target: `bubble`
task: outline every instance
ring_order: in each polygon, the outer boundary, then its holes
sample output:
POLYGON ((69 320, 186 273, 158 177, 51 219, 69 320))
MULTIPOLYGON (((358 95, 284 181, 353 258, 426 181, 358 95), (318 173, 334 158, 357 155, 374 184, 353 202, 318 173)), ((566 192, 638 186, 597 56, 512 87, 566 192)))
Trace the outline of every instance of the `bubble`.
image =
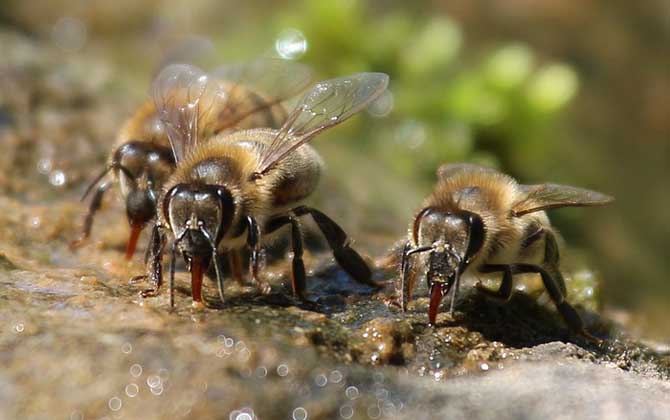
POLYGON ((280 57, 284 59, 293 60, 299 58, 307 51, 308 47, 307 39, 305 37, 299 30, 290 28, 285 30, 280 33, 275 42, 275 48, 280 57))
POLYGON ((118 397, 111 397, 108 403, 109 409, 113 411, 119 411, 122 407, 122 400, 118 397))
POLYGON ((351 404, 345 404, 340 407, 339 413, 341 418, 346 419, 350 419, 352 418, 354 414, 354 410, 351 404))
POLYGON ((52 29, 52 38, 55 44, 62 49, 71 52, 77 51, 83 47, 87 38, 87 28, 83 22, 73 17, 63 17, 56 22, 52 29))
POLYGON ((397 131, 396 138, 396 142, 406 146, 411 149, 416 149, 424 143, 427 137, 426 127, 421 123, 415 120, 408 120, 403 122, 397 131))
POLYGON ((227 348, 226 347, 222 347, 216 352, 216 356, 220 358, 229 356, 232 352, 227 348))
POLYGON ((283 377, 287 376, 289 372, 289 368, 288 365, 284 364, 281 364, 276 368, 278 376, 283 377))
POLYGON ((380 372, 377 372, 373 374, 373 379, 376 385, 377 384, 382 384, 384 381, 384 374, 380 372))
POLYGON ((53 166, 52 160, 47 158, 43 158, 38 161, 37 166, 37 170, 40 174, 45 175, 47 175, 52 169, 52 164, 53 166))
POLYGON ((389 115, 392 111, 394 107, 394 97, 391 91, 387 89, 374 101, 370 105, 367 109, 367 112, 374 117, 380 118, 389 115))
POLYGON ((480 369, 483 371, 488 371, 490 367, 489 366, 487 363, 481 363, 480 365, 480 369))
POLYGON ((320 374, 316 376, 314 380, 318 387, 323 387, 326 385, 327 385, 328 380, 326 376, 324 374, 320 374))
POLYGON ((334 370, 330 373, 329 378, 330 382, 336 383, 336 384, 341 382, 343 378, 343 374, 338 370, 334 370))
POLYGON ((150 388, 151 393, 154 395, 158 396, 162 394, 164 389, 165 388, 161 385, 158 386, 150 388))
POLYGON ((127 342, 126 342, 121 345, 121 350, 124 354, 128 354, 132 352, 132 347, 131 343, 127 342))
POLYGON ((266 377, 267 375, 267 368, 263 366, 256 368, 256 375, 260 378, 266 377))
POLYGON ((384 389, 385 388, 381 388, 377 390, 376 389, 375 394, 376 398, 380 400, 386 400, 388 397, 388 390, 384 389))
POLYGON ((167 369, 163 368, 162 368, 158 370, 158 375, 164 383, 168 378, 169 376, 169 372, 167 369))
POLYGON ((147 385, 151 388, 155 388, 161 386, 161 380, 160 376, 156 375, 152 375, 147 378, 147 385))
POLYGON ((372 405, 368 407, 367 412, 368 416, 372 419, 376 419, 380 417, 381 417, 381 409, 376 405, 372 405))
POLYGON ((83 420, 84 418, 83 412, 76 410, 70 414, 70 420, 83 420))
POLYGON ((235 350, 239 352, 246 348, 246 344, 242 341, 237 341, 239 342, 235 343, 235 350))
POLYGON ((353 386, 350 386, 346 388, 345 393, 346 397, 351 400, 357 399, 359 395, 359 391, 357 387, 353 386))
POLYGON ((234 420, 253 420, 253 417, 248 413, 238 413, 234 418, 234 420))
POLYGON ((133 364, 130 368, 130 373, 133 377, 137 378, 137 377, 141 376, 142 372, 142 366, 138 364, 133 364))
POLYGON ((395 405, 390 401, 385 401, 382 405, 382 412, 385 417, 391 417, 395 416, 397 411, 395 405))
POLYGON ((249 349, 245 348, 240 351, 239 357, 241 360, 242 361, 248 361, 251 356, 251 352, 249 349))
POLYGON ((306 409, 302 407, 298 407, 293 410, 292 416, 293 420, 305 420, 309 417, 308 416, 306 409))
POLYGON ((232 338, 228 337, 224 339, 224 346, 229 347, 233 347, 234 344, 234 340, 232 338))
POLYGON ((49 182, 54 186, 59 187, 63 186, 66 182, 67 180, 66 176, 64 172, 60 170, 56 170, 52 172, 51 172, 49 176, 49 182))
POLYGON ((23 323, 19 323, 14 326, 14 332, 18 333, 22 333, 24 331, 25 327, 23 323))
POLYGON ((133 397, 137 396, 139 392, 139 388, 137 384, 133 383, 130 384, 129 384, 125 387, 125 391, 126 395, 132 398, 133 397))
POLYGON ((226 338, 226 336, 222 334, 217 337, 217 342, 221 344, 223 344, 225 342, 226 338))

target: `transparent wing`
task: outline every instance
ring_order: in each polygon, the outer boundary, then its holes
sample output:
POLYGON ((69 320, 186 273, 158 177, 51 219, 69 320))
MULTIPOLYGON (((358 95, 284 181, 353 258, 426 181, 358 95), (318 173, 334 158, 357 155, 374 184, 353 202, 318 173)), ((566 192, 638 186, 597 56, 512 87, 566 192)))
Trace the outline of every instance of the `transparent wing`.
POLYGON ((309 141, 320 132, 344 121, 364 108, 381 95, 388 85, 389 77, 383 73, 360 73, 352 75, 320 82, 311 91, 307 92, 289 116, 261 157, 259 168, 255 175, 263 175, 277 163, 294 150, 309 141))
POLYGON ((212 72, 212 76, 229 85, 230 89, 227 102, 224 107, 219 110, 218 118, 221 124, 220 129, 230 128, 239 126, 245 119, 256 113, 266 111, 301 92, 312 79, 312 71, 308 66, 277 58, 269 58, 263 57, 252 61, 227 65, 221 67, 212 72))
POLYGON ((525 194, 525 197, 514 205, 512 211, 515 216, 521 216, 525 214, 552 208, 566 207, 594 206, 608 204, 613 201, 613 197, 594 191, 575 187, 555 184, 541 184, 539 185, 520 185, 520 187, 525 194))
POLYGON ((441 165, 436 172, 438 180, 446 179, 456 174, 466 172, 478 172, 497 173, 497 171, 493 169, 486 167, 474 164, 466 163, 449 163, 441 165))
POLYGON ((225 86, 219 81, 212 78, 195 66, 183 64, 173 64, 164 68, 155 79, 152 85, 152 94, 159 118, 163 124, 169 139, 176 161, 182 161, 198 141, 199 123, 207 117, 215 104, 221 101, 225 101, 228 95, 225 86))

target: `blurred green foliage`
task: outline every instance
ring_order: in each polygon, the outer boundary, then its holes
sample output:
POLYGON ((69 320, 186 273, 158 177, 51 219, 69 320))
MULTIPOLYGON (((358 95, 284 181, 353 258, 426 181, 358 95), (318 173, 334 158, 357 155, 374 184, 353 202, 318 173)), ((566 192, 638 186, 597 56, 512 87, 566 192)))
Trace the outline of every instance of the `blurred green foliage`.
POLYGON ((276 18, 276 29, 295 28, 303 33, 310 46, 303 59, 325 77, 361 71, 382 71, 390 74, 392 98, 382 98, 394 104, 391 114, 377 124, 366 124, 364 143, 358 139, 350 140, 405 176, 428 185, 434 181, 434 171, 442 163, 448 161, 468 161, 497 167, 517 175, 526 175, 524 162, 542 159, 546 150, 547 134, 551 132, 556 118, 577 92, 579 83, 575 72, 567 65, 560 63, 541 64, 531 49, 524 44, 512 43, 495 47, 475 58, 465 53, 467 41, 459 24, 444 16, 434 17, 391 10, 382 12, 371 9, 371 4, 363 0, 349 0, 333 2, 305 1, 291 13, 276 18))

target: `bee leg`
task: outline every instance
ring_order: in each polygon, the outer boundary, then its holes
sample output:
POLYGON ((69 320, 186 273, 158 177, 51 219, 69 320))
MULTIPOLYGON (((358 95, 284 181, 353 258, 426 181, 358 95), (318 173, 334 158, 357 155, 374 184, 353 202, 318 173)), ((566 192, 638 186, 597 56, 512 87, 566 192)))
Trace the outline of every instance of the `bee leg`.
POLYGON ((305 300, 306 279, 305 268, 303 258, 303 237, 299 222, 296 217, 290 216, 289 221, 291 225, 291 241, 293 250, 292 265, 292 273, 291 277, 292 281, 292 289, 293 295, 305 300))
POLYGON ((509 301, 512 295, 513 289, 513 281, 512 272, 509 266, 505 265, 499 265, 489 264, 481 267, 479 271, 483 273, 489 273, 502 272, 503 276, 498 290, 492 290, 483 285, 481 282, 476 282, 475 287, 481 292, 491 298, 505 302, 509 301))
POLYGON ((305 206, 301 206, 293 209, 293 213, 298 216, 310 214, 326 239, 338 264, 357 282, 378 288, 383 286, 372 280, 372 271, 360 254, 350 247, 347 235, 338 224, 323 213, 315 209, 305 206))
POLYGON ((554 274, 554 278, 564 297, 567 295, 567 291, 564 279, 559 269, 559 262, 560 256, 558 244, 554 233, 548 230, 544 230, 545 234, 545 264, 554 274))
POLYGON ((254 218, 250 216, 247 216, 248 230, 247 244, 250 249, 250 269, 252 280, 259 288, 263 294, 268 294, 271 290, 269 284, 259 278, 260 254, 261 250, 260 241, 261 232, 258 224, 254 218))
POLYGON ((83 228, 80 237, 70 243, 70 249, 76 249, 82 245, 90 235, 91 230, 94 217, 96 213, 101 207, 103 197, 106 191, 111 187, 112 183, 110 180, 101 184, 97 189, 90 203, 88 211, 85 217, 83 228))
POLYGON ((560 287, 561 281, 555 279, 561 275, 559 271, 554 269, 554 277, 545 269, 538 266, 527 264, 514 264, 509 267, 515 273, 540 273, 544 286, 562 318, 571 330, 575 333, 585 338, 598 344, 603 341, 593 336, 585 330, 583 320, 573 306, 566 301, 560 287))
POLYGON ((242 258, 239 250, 230 250, 227 254, 228 261, 230 268, 231 274, 233 278, 240 286, 244 285, 243 269, 242 264, 242 258))
POLYGON ((291 243, 293 251, 291 277, 292 293, 301 299, 305 300, 306 279, 305 268, 303 258, 303 253, 304 249, 303 242, 303 236, 297 216, 291 213, 287 216, 280 216, 270 219, 264 228, 264 233, 269 233, 273 232, 287 224, 291 224, 291 243))
POLYGON ((403 311, 407 311, 407 307, 413 296, 412 295, 417 276, 417 272, 410 242, 407 242, 403 250, 400 269, 400 276, 401 286, 399 290, 401 294, 400 298, 401 302, 401 308, 403 311))
POLYGON ((144 290, 140 292, 140 297, 150 297, 157 296, 161 285, 162 285, 162 257, 163 251, 166 241, 165 235, 160 226, 156 224, 153 229, 149 245, 150 249, 147 264, 147 276, 153 288, 144 290))

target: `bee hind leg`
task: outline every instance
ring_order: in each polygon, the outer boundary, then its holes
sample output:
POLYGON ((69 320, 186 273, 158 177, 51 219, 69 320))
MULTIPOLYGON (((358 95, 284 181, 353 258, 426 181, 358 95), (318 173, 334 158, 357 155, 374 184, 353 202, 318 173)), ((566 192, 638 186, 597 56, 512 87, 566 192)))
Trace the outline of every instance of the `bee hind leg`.
POLYGON ((377 288, 383 287, 372 279, 372 271, 361 255, 350 246, 347 234, 343 230, 337 223, 320 211, 306 206, 302 206, 297 208, 293 209, 293 213, 299 216, 310 214, 324 236, 333 252, 334 257, 338 264, 357 282, 377 288))
POLYGON ((560 271, 552 269, 551 275, 547 269, 537 266, 529 264, 514 264, 509 266, 513 273, 538 273, 541 277, 546 290, 561 316, 571 331, 597 344, 601 344, 602 340, 592 335, 586 331, 584 323, 581 317, 574 307, 565 300, 565 296, 562 291, 561 284, 564 284, 560 271))
POLYGON ((492 290, 483 285, 481 282, 477 282, 475 285, 476 289, 488 297, 505 302, 509 301, 512 295, 513 289, 513 282, 512 271, 509 266, 505 265, 489 264, 481 267, 479 271, 483 273, 489 273, 502 272, 503 276, 498 290, 492 290))

